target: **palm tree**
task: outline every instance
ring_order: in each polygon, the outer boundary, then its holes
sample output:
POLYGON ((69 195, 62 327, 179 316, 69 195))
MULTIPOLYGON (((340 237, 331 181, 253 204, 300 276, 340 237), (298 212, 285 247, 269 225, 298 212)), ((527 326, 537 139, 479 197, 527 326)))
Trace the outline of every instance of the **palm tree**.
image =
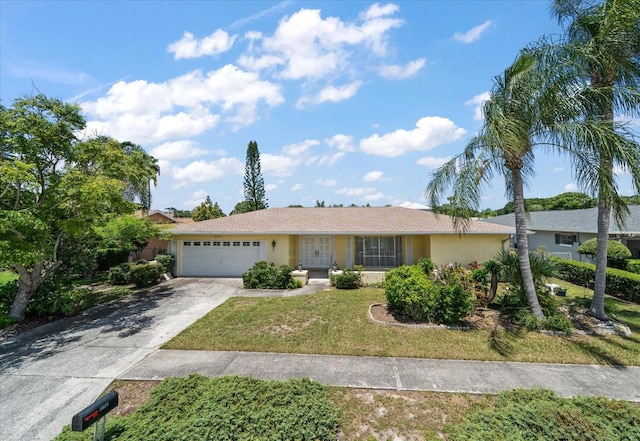
POLYGON ((533 175, 533 140, 545 130, 537 103, 540 97, 541 79, 536 73, 535 59, 523 51, 512 65, 496 78, 489 99, 484 105, 484 123, 478 134, 469 141, 463 153, 455 157, 435 171, 426 189, 426 196, 431 206, 438 206, 441 197, 451 184, 453 193, 449 200, 450 210, 456 231, 466 231, 471 213, 478 208, 483 188, 488 184, 496 173, 504 176, 507 192, 514 203, 516 224, 517 251, 526 298, 530 308, 536 316, 544 318, 536 293, 529 261, 524 199, 524 185, 528 177, 533 175))
POLYGON ((145 151, 140 145, 134 144, 126 140, 120 144, 125 154, 133 161, 142 166, 143 174, 138 174, 128 179, 128 184, 125 190, 125 197, 129 200, 134 201, 136 197, 140 200, 140 204, 143 210, 147 211, 150 209, 152 200, 151 193, 151 184, 157 185, 157 177, 160 173, 160 168, 156 159, 145 151))
MULTIPOLYGON (((581 80, 587 83, 583 96, 587 101, 588 116, 609 126, 611 130, 620 131, 613 119, 616 112, 629 116, 637 116, 640 112, 640 94, 638 90, 638 82, 640 78, 640 0, 607 0, 600 2, 585 0, 554 0, 552 11, 561 23, 568 23, 567 34, 568 44, 561 48, 559 57, 572 62, 556 64, 574 72, 577 81, 581 80)), ((627 135, 605 141, 594 139, 584 144, 596 168, 578 171, 584 185, 597 195, 598 219, 596 269, 593 298, 590 313, 597 318, 606 319, 604 304, 608 239, 610 218, 612 210, 617 223, 622 226, 629 212, 624 200, 620 198, 615 184, 614 167, 631 170, 633 185, 640 190, 640 162, 638 158, 638 146, 627 135)))

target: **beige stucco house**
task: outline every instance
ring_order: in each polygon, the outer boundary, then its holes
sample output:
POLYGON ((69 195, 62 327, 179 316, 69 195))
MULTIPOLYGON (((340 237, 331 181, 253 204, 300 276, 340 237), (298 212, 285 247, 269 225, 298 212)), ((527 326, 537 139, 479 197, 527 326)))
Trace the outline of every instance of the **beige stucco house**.
POLYGON ((511 227, 475 221, 470 222, 468 231, 462 235, 456 234, 450 217, 427 211, 396 207, 357 207, 351 208, 274 208, 187 224, 178 224, 171 228, 172 239, 169 243, 169 252, 176 256, 178 276, 239 276, 260 259, 278 265, 287 264, 295 268, 300 265, 305 269, 329 269, 334 263, 341 268, 361 265, 368 269, 385 269, 413 263, 424 257, 431 258, 438 266, 453 262, 464 264, 486 261, 508 244, 509 238, 515 231, 511 227))

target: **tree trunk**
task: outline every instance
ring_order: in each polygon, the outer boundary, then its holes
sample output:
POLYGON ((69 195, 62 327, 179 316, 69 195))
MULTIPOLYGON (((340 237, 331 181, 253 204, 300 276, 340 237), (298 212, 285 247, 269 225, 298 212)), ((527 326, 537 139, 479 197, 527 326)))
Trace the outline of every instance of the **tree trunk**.
POLYGON ((489 305, 494 299, 497 293, 498 283, 498 274, 495 272, 491 272, 490 282, 490 286, 489 295, 487 301, 487 305, 489 305))
POLYGON ((595 262, 596 266, 594 286, 594 292, 591 306, 589 312, 592 316, 602 320, 607 320, 604 304, 606 284, 606 277, 607 259, 610 216, 611 210, 609 206, 604 202, 602 197, 598 198, 598 210, 597 249, 595 262))
POLYGON ((514 199, 515 219, 515 223, 517 242, 517 251, 523 285, 525 292, 528 304, 533 314, 541 319, 545 318, 540 306, 536 292, 531 270, 529 255, 528 240, 526 226, 524 196, 522 175, 520 169, 517 168, 512 170, 512 180, 514 199))
POLYGON ((19 276, 18 281, 18 290, 13 300, 9 316, 18 321, 22 321, 25 317, 25 311, 31 298, 45 279, 52 274, 60 266, 61 262, 56 262, 48 270, 44 271, 45 262, 39 262, 30 270, 20 265, 14 267, 19 276))

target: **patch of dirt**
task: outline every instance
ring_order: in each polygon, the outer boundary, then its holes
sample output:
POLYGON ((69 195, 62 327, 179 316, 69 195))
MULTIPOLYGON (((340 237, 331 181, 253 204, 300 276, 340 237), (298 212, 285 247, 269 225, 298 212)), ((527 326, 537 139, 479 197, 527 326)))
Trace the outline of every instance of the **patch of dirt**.
POLYGON ((159 381, 128 381, 116 380, 105 390, 105 394, 115 389, 118 393, 118 406, 110 412, 109 416, 113 415, 126 416, 133 413, 143 404, 150 400, 151 396, 151 390, 161 382, 159 381))

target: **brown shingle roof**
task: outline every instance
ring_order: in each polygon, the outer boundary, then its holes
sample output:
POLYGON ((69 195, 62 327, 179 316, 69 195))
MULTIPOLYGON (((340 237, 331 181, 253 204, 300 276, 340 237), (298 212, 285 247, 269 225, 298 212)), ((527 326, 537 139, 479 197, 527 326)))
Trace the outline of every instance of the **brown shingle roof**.
MULTIPOLYGON (((444 215, 437 215, 432 212, 398 207, 349 207, 347 208, 274 208, 186 224, 178 224, 169 231, 176 234, 218 233, 223 234, 261 233, 280 234, 450 234, 455 232, 451 217, 444 215)), ((505 226, 470 220, 468 234, 510 234, 516 232, 513 228, 505 226)))

